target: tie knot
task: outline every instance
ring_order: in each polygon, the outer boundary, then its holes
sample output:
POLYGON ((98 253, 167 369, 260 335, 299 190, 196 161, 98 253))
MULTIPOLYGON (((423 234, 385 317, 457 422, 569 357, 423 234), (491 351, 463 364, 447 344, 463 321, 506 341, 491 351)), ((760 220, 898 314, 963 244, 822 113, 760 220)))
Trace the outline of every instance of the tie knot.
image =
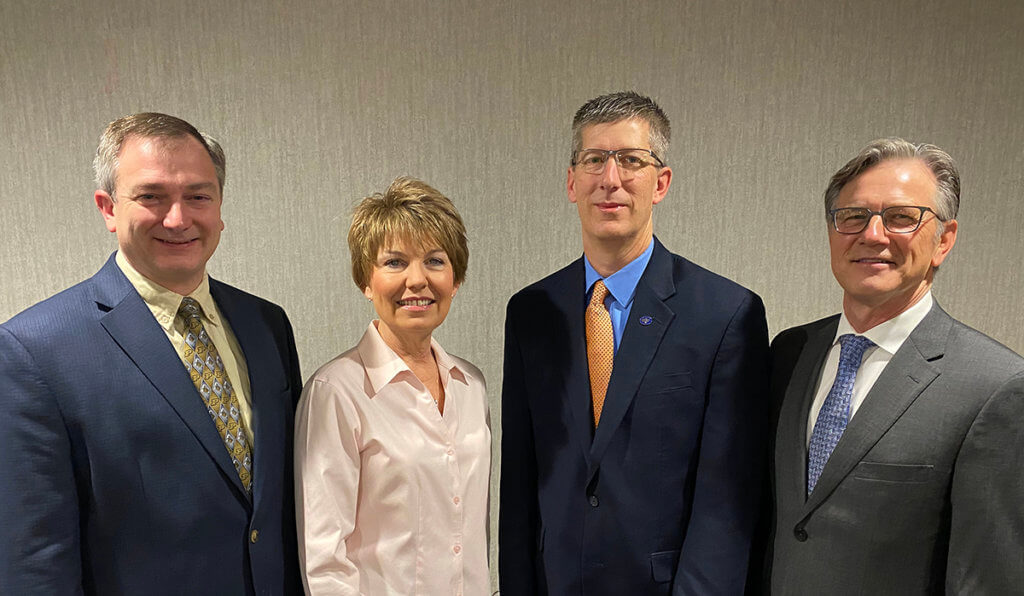
POLYGON ((200 306, 196 300, 190 297, 184 297, 182 300, 178 310, 178 315, 186 320, 200 317, 202 311, 200 306))
POLYGON ((588 306, 598 306, 604 309, 604 300, 609 295, 609 291, 602 280, 599 280, 594 284, 591 298, 588 306))
POLYGON ((840 360, 845 362, 852 361, 859 365, 865 351, 870 347, 875 345, 871 340, 864 336, 851 334, 843 334, 839 339, 841 346, 840 360))

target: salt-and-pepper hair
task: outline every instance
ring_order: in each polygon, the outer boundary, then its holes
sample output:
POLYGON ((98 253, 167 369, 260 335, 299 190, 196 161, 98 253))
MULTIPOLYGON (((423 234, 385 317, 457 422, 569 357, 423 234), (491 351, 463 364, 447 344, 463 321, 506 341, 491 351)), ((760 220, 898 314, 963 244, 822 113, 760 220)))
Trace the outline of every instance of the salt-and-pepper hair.
POLYGON ((226 174, 226 158, 222 147, 215 139, 199 131, 194 126, 179 118, 161 113, 145 112, 122 117, 110 123, 102 134, 93 163, 97 188, 104 191, 113 198, 115 189, 119 154, 126 140, 131 137, 176 139, 192 136, 206 149, 213 163, 221 192, 223 192, 226 174))
POLYGON ((570 160, 574 159, 577 153, 582 149, 582 129, 590 125, 616 122, 629 119, 640 119, 649 123, 649 143, 652 151, 665 163, 671 136, 671 128, 669 119, 654 100, 633 91, 625 91, 603 95, 587 101, 575 114, 572 124, 572 143, 570 160))

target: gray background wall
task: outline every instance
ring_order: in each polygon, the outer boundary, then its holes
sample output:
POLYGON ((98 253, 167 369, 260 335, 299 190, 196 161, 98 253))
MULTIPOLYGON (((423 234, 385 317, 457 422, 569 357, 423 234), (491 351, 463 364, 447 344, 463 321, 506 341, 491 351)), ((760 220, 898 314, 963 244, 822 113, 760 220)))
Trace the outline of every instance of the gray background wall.
POLYGON ((94 272, 116 245, 92 203, 91 156, 105 123, 127 113, 151 110, 179 115, 222 140, 229 155, 222 244, 208 268, 214 276, 282 304, 293 319, 304 375, 357 340, 373 313, 348 275, 347 218, 353 203, 405 174, 421 177, 455 200, 467 223, 471 245, 470 273, 448 320, 436 335, 446 348, 477 363, 488 377, 497 439, 503 309, 511 293, 580 255, 576 213, 564 194, 571 115, 580 104, 603 92, 632 88, 655 97, 672 119, 674 138, 668 159, 676 174, 668 198, 655 209, 656 233, 669 248, 756 290, 766 301, 771 332, 838 311, 840 293, 830 273, 820 195, 830 174, 872 138, 893 135, 932 142, 950 151, 962 166, 964 192, 958 244, 938 277, 935 294, 949 312, 1021 352, 1024 348, 1022 288, 1024 134, 1024 3, 1017 0, 822 0, 637 2, 503 2, 195 0, 96 0, 76 2, 1 0, 0 23, 0 235, 0 321, 94 272))

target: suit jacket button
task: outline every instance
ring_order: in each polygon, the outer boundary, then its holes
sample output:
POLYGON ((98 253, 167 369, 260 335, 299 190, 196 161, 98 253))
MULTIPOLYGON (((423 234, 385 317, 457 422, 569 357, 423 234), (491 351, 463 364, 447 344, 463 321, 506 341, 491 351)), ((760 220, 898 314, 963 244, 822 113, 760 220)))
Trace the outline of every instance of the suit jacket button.
POLYGON ((254 544, 258 542, 259 536, 259 532, 255 529, 251 531, 250 536, 250 542, 254 544))
POLYGON ((598 507, 599 503, 598 497, 595 495, 591 495, 588 500, 590 505, 593 507, 598 507))
POLYGON ((797 541, 804 542, 808 539, 808 535, 804 528, 798 526, 794 530, 794 535, 797 541))

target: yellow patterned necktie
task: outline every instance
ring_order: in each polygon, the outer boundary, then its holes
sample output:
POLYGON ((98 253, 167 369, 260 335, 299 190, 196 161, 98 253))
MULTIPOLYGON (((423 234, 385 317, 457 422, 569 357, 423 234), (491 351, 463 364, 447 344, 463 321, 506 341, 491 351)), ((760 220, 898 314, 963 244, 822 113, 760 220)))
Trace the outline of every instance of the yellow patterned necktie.
POLYGON ((614 338, 612 325, 609 313, 604 301, 609 292, 602 280, 598 280, 594 285, 591 299, 587 307, 585 316, 587 352, 595 429, 599 422, 613 365, 614 351, 614 338))
POLYGON ((201 308, 193 298, 184 297, 177 313, 184 320, 183 360, 195 386, 201 396, 230 456, 245 489, 251 493, 252 477, 252 457, 241 417, 238 399, 226 372, 218 351, 206 331, 201 319, 201 308))

